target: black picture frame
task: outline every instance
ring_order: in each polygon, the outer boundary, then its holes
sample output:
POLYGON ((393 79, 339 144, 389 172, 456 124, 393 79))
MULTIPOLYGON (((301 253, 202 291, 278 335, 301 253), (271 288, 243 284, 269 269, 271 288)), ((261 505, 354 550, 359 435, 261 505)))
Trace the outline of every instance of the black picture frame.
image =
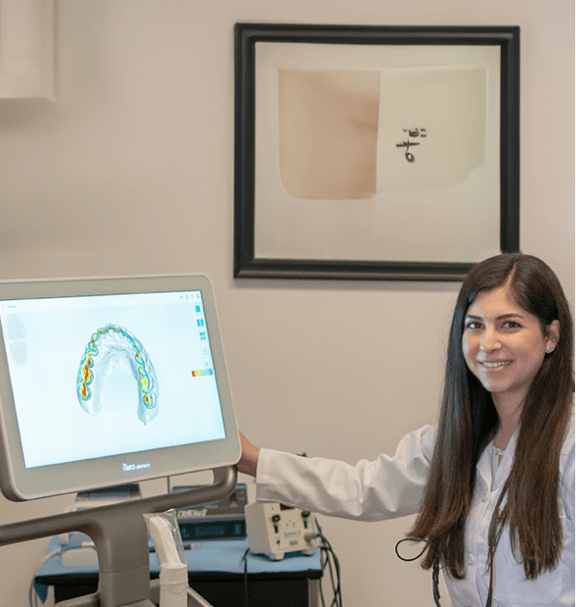
POLYGON ((235 150, 234 183, 234 278, 245 278, 444 281, 460 281, 479 258, 461 261, 415 260, 288 258, 268 256, 258 257, 255 253, 255 153, 256 105, 255 100, 257 43, 305 43, 319 45, 365 45, 494 46, 499 47, 500 67, 499 178, 500 252, 519 252, 519 196, 520 160, 519 136, 520 54, 520 28, 516 26, 371 26, 247 23, 236 23, 235 28, 235 150))

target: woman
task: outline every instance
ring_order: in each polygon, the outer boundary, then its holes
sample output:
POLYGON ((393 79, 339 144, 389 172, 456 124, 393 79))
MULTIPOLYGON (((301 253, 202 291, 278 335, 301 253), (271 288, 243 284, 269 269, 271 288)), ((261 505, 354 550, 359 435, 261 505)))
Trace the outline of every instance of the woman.
POLYGON ((373 462, 363 460, 355 466, 319 458, 307 459, 254 446, 244 437, 239 471, 257 476, 257 499, 274 501, 330 515, 367 520, 379 520, 420 513, 410 535, 429 541, 423 567, 430 568, 436 561, 444 570, 453 605, 481 606, 493 602, 501 607, 556 605, 574 605, 574 509, 573 324, 568 304, 557 277, 547 265, 531 255, 502 254, 476 265, 465 279, 456 304, 450 333, 442 407, 438 424, 412 433, 402 439, 394 457, 383 455, 373 462))

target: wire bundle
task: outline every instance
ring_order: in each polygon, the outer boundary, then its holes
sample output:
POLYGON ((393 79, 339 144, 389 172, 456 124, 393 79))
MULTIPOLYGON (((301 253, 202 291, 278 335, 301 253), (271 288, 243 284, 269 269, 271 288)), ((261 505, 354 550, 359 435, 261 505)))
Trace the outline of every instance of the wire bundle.
MULTIPOLYGON (((327 567, 330 575, 330 580, 333 596, 332 601, 328 607, 342 607, 342 593, 340 575, 340 566, 339 561, 330 543, 324 535, 318 523, 316 523, 319 532, 315 535, 311 535, 311 539, 315 537, 320 539, 320 546, 322 553, 321 563, 323 576, 320 582, 320 595, 322 607, 327 607, 322 584, 324 577, 324 573, 327 567)), ((244 565, 244 601, 245 607, 249 607, 248 574, 248 566, 247 559, 250 549, 248 548, 245 552, 242 558, 244 565)))
POLYGON ((321 540, 322 560, 322 565, 323 577, 320 583, 320 595, 322 607, 326 607, 326 605, 322 583, 325 577, 324 573, 327 567, 330 575, 331 588, 332 586, 333 600, 328 607, 342 607, 342 592, 339 561, 330 543, 323 534, 321 529, 317 522, 319 532, 317 537, 321 540))

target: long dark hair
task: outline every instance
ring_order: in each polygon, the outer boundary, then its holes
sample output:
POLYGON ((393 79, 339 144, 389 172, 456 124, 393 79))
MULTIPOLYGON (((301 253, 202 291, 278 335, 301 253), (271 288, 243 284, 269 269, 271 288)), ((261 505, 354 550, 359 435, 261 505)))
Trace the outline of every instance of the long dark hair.
POLYGON ((466 519, 469 514, 476 477, 476 466, 482 452, 493 437, 498 423, 498 418, 491 395, 468 369, 462 352, 462 337, 466 312, 479 292, 500 287, 509 281, 517 304, 540 319, 543 335, 554 319, 560 322, 560 336, 553 353, 547 354, 529 389, 520 418, 520 427, 514 462, 508 481, 508 505, 505 511, 505 522, 509 524, 512 549, 522 557, 526 578, 534 579, 543 572, 554 569, 559 561, 563 544, 563 535, 558 506, 560 484, 559 459, 569 417, 574 386, 573 373, 573 321, 565 294, 554 272, 538 258, 522 254, 501 254, 476 265, 468 274, 458 296, 449 336, 444 389, 436 443, 420 515, 409 535, 427 540, 433 544, 427 550, 422 566, 429 568, 437 559, 456 580, 465 577, 464 540, 466 519))

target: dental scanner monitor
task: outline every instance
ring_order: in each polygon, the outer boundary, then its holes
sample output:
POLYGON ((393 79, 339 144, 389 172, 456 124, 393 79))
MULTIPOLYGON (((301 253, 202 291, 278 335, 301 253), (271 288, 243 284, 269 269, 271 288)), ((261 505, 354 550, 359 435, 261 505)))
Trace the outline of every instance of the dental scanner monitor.
POLYGON ((236 464, 241 452, 211 283, 205 275, 0 282, 0 445, 0 487, 8 499, 24 500, 140 481, 236 464))

